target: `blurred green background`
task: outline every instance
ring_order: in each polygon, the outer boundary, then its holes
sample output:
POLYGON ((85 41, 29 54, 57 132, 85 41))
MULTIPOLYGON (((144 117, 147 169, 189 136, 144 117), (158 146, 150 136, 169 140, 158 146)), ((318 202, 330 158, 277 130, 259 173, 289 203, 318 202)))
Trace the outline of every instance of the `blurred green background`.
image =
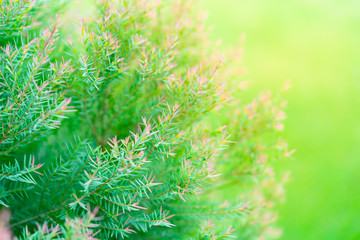
POLYGON ((291 181, 286 185, 287 201, 279 207, 279 223, 284 231, 282 239, 360 239, 360 120, 360 1, 356 0, 330 1, 320 0, 280 0, 276 1, 262 0, 243 1, 239 0, 202 0, 202 5, 209 13, 208 24, 213 27, 212 37, 223 40, 223 47, 235 46, 242 33, 246 35, 243 62, 246 72, 239 80, 250 80, 253 89, 270 89, 277 91, 288 78, 293 86, 287 94, 287 119, 284 134, 291 148, 296 148, 294 160, 278 163, 276 167, 279 172, 291 170, 291 181))

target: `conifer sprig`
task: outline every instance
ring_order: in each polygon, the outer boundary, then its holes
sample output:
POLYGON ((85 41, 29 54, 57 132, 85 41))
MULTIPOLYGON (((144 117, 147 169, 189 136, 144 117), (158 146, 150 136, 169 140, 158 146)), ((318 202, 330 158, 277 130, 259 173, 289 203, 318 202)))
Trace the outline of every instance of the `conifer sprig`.
POLYGON ((0 155, 5 155, 43 135, 50 129, 58 128, 65 112, 69 110, 68 108, 71 98, 64 98, 64 91, 57 91, 72 71, 69 61, 61 63, 51 62, 49 58, 51 53, 54 49, 54 44, 57 39, 58 26, 57 22, 52 29, 45 29, 40 36, 20 46, 13 45, 9 42, 5 47, 1 47, 0 62, 0 91, 1 89, 0 112, 1 123, 0 130, 2 134, 0 141, 0 155))
POLYGON ((1 3, 0 14, 0 37, 5 38, 10 36, 13 34, 20 33, 25 30, 29 23, 30 17, 28 14, 31 9, 35 3, 33 0, 5 0, 0 2, 1 3))

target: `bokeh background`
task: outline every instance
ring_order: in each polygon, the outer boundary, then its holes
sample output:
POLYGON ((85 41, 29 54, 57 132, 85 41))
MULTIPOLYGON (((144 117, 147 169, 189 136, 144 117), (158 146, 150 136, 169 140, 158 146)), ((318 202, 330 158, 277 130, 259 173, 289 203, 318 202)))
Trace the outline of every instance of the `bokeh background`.
POLYGON ((279 206, 279 224, 283 229, 283 239, 360 239, 360 109, 360 1, 354 0, 333 1, 329 0, 253 0, 249 1, 233 0, 201 0, 202 7, 209 13, 207 24, 213 27, 211 38, 223 40, 222 47, 237 46, 240 35, 245 34, 243 65, 247 71, 238 79, 250 81, 252 89, 260 90, 269 89, 277 92, 286 80, 290 79, 292 87, 286 96, 288 101, 286 125, 284 135, 292 148, 297 148, 293 160, 277 163, 276 169, 280 172, 291 170, 290 182, 286 185, 287 199, 285 203, 279 206))

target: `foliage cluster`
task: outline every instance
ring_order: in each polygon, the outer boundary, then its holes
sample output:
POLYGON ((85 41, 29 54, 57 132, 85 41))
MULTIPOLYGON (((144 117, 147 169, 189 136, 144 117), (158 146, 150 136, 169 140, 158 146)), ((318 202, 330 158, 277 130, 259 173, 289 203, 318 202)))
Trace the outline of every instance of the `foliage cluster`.
POLYGON ((270 97, 269 93, 263 94, 246 104, 230 97, 233 90, 224 84, 227 79, 238 75, 234 57, 225 62, 214 50, 216 46, 209 41, 203 23, 203 19, 189 1, 152 1, 144 0, 98 1, 90 19, 82 19, 70 38, 65 37, 56 12, 60 8, 50 1, 37 2, 30 0, 4 0, 0 10, 0 159, 0 203, 3 207, 0 220, 0 236, 14 236, 18 239, 157 239, 225 239, 235 237, 243 239, 257 239, 277 235, 271 228, 275 218, 272 208, 275 200, 281 198, 281 184, 275 177, 269 163, 290 155, 285 144, 280 140, 279 135, 284 117, 279 97, 270 97), (47 24, 45 17, 53 16, 52 25, 47 24))

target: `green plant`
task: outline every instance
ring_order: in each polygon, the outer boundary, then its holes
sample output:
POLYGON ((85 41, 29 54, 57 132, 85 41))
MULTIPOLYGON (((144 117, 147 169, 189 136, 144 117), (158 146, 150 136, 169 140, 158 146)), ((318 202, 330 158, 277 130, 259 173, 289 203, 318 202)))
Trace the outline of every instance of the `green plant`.
POLYGON ((64 37, 59 28, 59 17, 51 27, 44 27, 39 34, 35 23, 43 20, 44 11, 52 14, 50 2, 43 2, 41 6, 30 0, 6 1, 2 2, 0 25, 1 39, 0 72, 0 112, 2 136, 0 142, 0 204, 10 209, 11 219, 9 224, 3 219, 4 233, 11 231, 21 239, 117 239, 121 238, 144 239, 158 238, 175 239, 223 239, 237 236, 247 240, 270 235, 269 227, 273 221, 271 201, 280 197, 272 190, 278 186, 269 167, 271 161, 288 155, 285 145, 277 138, 283 115, 280 106, 267 95, 261 95, 247 106, 232 100, 224 82, 230 73, 221 70, 223 63, 212 50, 213 46, 207 39, 201 20, 188 2, 122 0, 117 2, 99 1, 93 14, 93 20, 81 20, 79 31, 63 44, 57 40, 64 37), (224 173, 220 177, 215 169, 224 173))

